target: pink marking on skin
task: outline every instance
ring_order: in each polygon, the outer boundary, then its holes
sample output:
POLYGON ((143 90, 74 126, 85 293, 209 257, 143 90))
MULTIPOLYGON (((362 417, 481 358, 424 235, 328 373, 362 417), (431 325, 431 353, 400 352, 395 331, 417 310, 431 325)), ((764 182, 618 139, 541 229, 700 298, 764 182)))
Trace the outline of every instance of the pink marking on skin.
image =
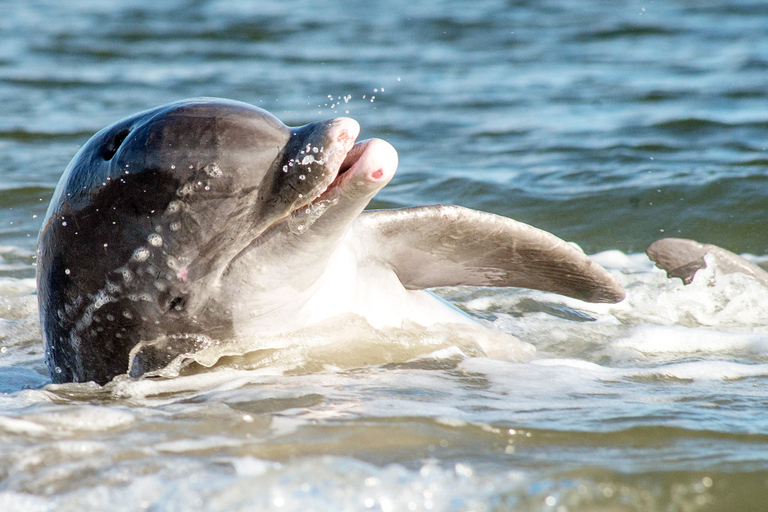
POLYGON ((182 267, 177 273, 177 277, 183 281, 186 280, 186 279, 188 275, 188 271, 187 267, 182 267))
POLYGON ((380 169, 371 174, 371 177, 374 179, 380 179, 383 175, 383 171, 380 169))

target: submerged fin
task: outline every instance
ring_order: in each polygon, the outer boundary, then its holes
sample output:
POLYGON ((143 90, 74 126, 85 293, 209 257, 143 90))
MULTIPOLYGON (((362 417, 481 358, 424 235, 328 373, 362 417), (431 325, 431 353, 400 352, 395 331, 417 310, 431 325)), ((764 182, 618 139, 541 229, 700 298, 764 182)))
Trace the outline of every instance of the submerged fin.
POLYGON ((703 244, 689 239, 665 238, 652 243, 646 250, 648 257, 655 262, 657 267, 666 271, 668 278, 676 277, 683 280, 684 284, 690 284, 698 270, 707 267, 704 257, 709 254, 715 259, 718 269, 726 274, 737 273, 743 273, 752 277, 768 287, 768 272, 749 262, 732 252, 711 244, 703 244))
POLYGON ((365 212, 358 218, 355 228, 371 250, 373 256, 389 262, 405 288, 412 289, 459 285, 531 288, 560 294, 590 302, 620 302, 625 296, 625 290, 609 273, 578 249, 549 233, 525 224, 503 217, 454 206, 429 206, 423 207, 365 212))

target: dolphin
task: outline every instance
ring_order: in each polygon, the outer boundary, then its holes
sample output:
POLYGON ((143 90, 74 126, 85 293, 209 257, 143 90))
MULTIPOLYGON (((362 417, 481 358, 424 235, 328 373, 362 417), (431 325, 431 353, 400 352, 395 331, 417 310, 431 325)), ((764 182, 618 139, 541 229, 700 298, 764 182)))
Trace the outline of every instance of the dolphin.
POLYGON ((426 326, 438 323, 475 323, 470 318, 424 289, 459 285, 534 288, 593 302, 620 302, 626 294, 610 274, 575 247, 546 232, 507 218, 447 205, 363 212, 372 197, 393 178, 398 162, 397 151, 381 139, 357 141, 361 127, 351 118, 336 118, 291 129, 263 109, 231 100, 203 98, 179 101, 130 116, 96 133, 76 154, 59 181, 43 223, 37 247, 38 302, 47 364, 54 382, 93 381, 102 384, 126 372, 136 377, 208 342, 291 331, 347 313, 359 314, 374 327, 402 326, 405 319, 426 326), (135 363, 137 347, 145 347, 142 364, 135 363))

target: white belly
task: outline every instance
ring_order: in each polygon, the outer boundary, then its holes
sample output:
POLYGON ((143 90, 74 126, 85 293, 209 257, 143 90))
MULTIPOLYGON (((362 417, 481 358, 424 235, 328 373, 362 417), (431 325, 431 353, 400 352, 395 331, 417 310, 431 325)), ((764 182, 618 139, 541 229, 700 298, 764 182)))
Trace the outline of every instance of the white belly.
POLYGON ((270 293, 249 294, 247 282, 241 282, 233 308, 235 330, 238 335, 251 337, 260 334, 271 334, 294 331, 342 315, 354 314, 364 318, 373 328, 402 327, 405 320, 427 327, 437 324, 453 323, 479 325, 472 318, 428 291, 405 289, 392 269, 358 245, 354 232, 350 232, 327 262, 324 270, 317 281, 302 291, 277 283, 270 293))
POLYGON ((428 291, 405 289, 393 271, 377 262, 359 262, 353 251, 346 249, 337 252, 337 256, 329 267, 328 273, 318 290, 307 304, 311 313, 308 319, 308 324, 316 323, 340 314, 353 313, 363 317, 375 328, 392 327, 401 327, 404 321, 408 320, 426 327, 441 323, 477 324, 474 320, 459 310, 428 291))

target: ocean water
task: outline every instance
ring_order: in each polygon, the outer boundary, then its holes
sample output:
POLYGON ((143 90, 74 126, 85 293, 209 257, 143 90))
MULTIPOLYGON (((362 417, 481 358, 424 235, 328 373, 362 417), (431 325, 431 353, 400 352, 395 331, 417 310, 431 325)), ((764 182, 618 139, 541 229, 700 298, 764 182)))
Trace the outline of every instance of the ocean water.
POLYGON ((31 0, 0 3, 0 498, 1 511, 240 511, 748 511, 768 508, 768 290, 742 275, 724 275, 711 265, 687 287, 656 269, 642 252, 650 242, 668 235, 718 244, 762 265, 768 264, 768 106, 768 3, 747 1, 519 1, 249 2, 193 0, 112 2, 31 0), (628 298, 618 305, 592 305, 546 293, 514 289, 446 288, 435 292, 487 325, 484 334, 445 327, 376 331, 349 317, 305 331, 272 353, 204 354, 180 362, 155 379, 119 377, 109 384, 51 384, 43 359, 34 283, 34 251, 40 223, 61 172, 80 146, 97 130, 136 111, 194 95, 226 97, 262 106, 291 126, 344 115, 360 121, 362 136, 391 141, 401 156, 398 174, 370 205, 373 209, 440 203, 463 205, 524 221, 578 244, 613 273, 627 289, 628 298))

